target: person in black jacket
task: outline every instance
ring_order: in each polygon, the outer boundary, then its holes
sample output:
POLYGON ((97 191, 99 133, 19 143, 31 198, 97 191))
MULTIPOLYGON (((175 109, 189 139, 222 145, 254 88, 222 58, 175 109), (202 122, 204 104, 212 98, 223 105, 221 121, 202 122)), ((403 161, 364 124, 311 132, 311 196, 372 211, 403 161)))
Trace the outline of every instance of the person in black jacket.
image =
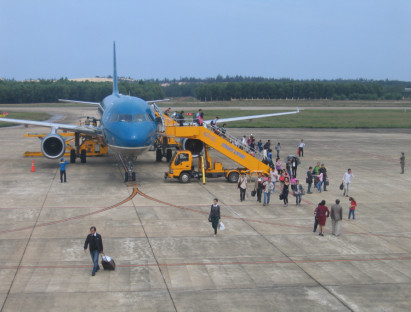
POLYGON ((218 204, 218 199, 216 198, 215 197, 214 202, 211 206, 211 208, 209 216, 209 220, 212 224, 212 226, 214 229, 214 238, 217 234, 217 228, 220 222, 220 207, 218 204))
POLYGON ((94 264, 92 272, 92 276, 95 276, 95 273, 99 270, 99 266, 98 262, 100 253, 103 253, 103 246, 102 239, 101 235, 96 232, 96 228, 97 227, 93 226, 90 229, 90 233, 87 237, 84 244, 84 252, 86 253, 88 245, 89 247, 90 253, 92 260, 94 264))
POLYGON ((308 194, 312 194, 311 189, 311 188, 313 181, 312 167, 310 165, 308 172, 307 170, 307 174, 306 183, 308 184, 307 193, 308 194))

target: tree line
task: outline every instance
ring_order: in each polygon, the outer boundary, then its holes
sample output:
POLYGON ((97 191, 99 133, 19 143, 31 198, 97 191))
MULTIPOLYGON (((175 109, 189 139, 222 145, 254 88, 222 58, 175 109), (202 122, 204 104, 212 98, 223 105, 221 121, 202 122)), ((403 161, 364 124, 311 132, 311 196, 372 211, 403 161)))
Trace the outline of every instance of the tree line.
MULTIPOLYGON (((51 103, 56 102, 60 99, 66 99, 95 102, 99 102, 105 97, 112 93, 112 82, 95 82, 85 81, 83 82, 71 81, 65 78, 57 80, 50 80, 28 81, 19 82, 12 80, 0 80, 0 103, 4 104, 25 103, 51 103)), ((139 81, 119 81, 119 93, 140 97, 145 100, 164 99, 164 91, 159 85, 151 82, 139 81)))
POLYGON ((314 80, 304 81, 282 80, 271 81, 267 80, 263 81, 222 82, 204 83, 173 83, 163 87, 166 97, 192 96, 201 101, 215 101, 237 99, 320 99, 347 100, 377 100, 381 99, 394 100, 399 100, 403 98, 403 92, 405 87, 411 85, 411 83, 401 82, 353 80, 342 80, 324 81, 314 80))
MULTIPOLYGON (((223 77, 219 75, 215 78, 198 79, 194 78, 183 78, 179 80, 119 80, 119 93, 140 97, 145 100, 163 99, 165 97, 193 97, 201 101, 225 101, 233 99, 321 99, 344 100, 377 100, 381 99, 396 100, 402 99, 404 88, 411 88, 411 83, 399 81, 349 80, 307 80, 273 79, 258 77, 244 77, 240 76, 230 77, 223 77)), ((112 93, 112 82, 69 81, 66 77, 58 80, 50 80, 28 81, 0 80, 0 103, 41 103, 56 102, 59 98, 85 101, 98 102, 108 95, 112 93)))

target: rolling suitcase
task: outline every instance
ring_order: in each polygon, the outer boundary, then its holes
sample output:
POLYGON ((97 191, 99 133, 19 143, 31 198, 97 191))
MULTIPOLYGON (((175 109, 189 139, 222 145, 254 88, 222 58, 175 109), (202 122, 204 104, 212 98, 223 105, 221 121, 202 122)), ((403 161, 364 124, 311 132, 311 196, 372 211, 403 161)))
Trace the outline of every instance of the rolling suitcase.
POLYGON ((103 254, 101 263, 105 271, 106 270, 115 270, 116 265, 114 261, 111 257, 107 256, 104 254, 103 254))

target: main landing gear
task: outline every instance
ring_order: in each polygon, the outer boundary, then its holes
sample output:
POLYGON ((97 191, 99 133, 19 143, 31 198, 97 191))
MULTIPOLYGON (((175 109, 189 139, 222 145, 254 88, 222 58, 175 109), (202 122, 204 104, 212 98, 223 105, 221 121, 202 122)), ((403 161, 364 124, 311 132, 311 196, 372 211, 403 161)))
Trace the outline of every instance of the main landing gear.
POLYGON ((157 162, 161 162, 163 157, 165 157, 167 162, 171 162, 170 161, 172 157, 172 149, 168 148, 167 149, 157 148, 156 151, 156 160, 157 162))

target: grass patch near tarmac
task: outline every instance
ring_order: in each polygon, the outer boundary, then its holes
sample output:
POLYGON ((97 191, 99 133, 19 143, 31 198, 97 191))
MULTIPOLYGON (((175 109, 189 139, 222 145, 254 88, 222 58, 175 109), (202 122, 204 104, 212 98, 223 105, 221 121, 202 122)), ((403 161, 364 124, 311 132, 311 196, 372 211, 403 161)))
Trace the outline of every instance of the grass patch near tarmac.
MULTIPOLYGON (((20 119, 36 121, 41 121, 48 120, 51 116, 50 114, 41 112, 9 112, 9 113, 6 117, 2 117, 5 118, 20 119)), ((0 127, 5 127, 7 126, 16 125, 11 123, 0 121, 0 127)))
MULTIPOLYGON (((227 123, 227 128, 411 128, 411 110, 404 111, 402 110, 378 109, 374 110, 370 109, 363 110, 359 109, 347 109, 343 110, 302 110, 299 114, 295 114, 257 119, 250 121, 231 122, 227 123)), ((204 109, 204 120, 210 120, 217 116, 223 118, 273 113, 277 111, 269 110, 260 110, 256 111, 252 110, 212 110, 204 109)))

